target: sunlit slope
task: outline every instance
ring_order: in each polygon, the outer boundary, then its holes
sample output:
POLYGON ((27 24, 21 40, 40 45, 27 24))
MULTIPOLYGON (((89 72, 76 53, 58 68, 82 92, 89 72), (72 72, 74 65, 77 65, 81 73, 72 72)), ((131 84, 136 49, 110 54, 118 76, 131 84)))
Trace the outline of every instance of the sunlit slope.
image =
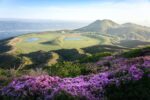
POLYGON ((107 30, 111 28, 114 28, 119 26, 120 25, 110 20, 97 20, 92 23, 84 27, 77 29, 73 30, 75 31, 88 32, 94 32, 103 33, 107 33, 107 30))
POLYGON ((16 45, 12 45, 16 48, 16 51, 20 51, 22 53, 26 53, 33 52, 41 50, 44 51, 48 51, 62 49, 75 49, 87 47, 95 45, 102 44, 105 39, 102 36, 102 39, 98 39, 90 37, 84 36, 80 34, 68 34, 56 33, 58 34, 54 33, 49 33, 49 32, 47 33, 33 34, 23 35, 18 37, 16 37, 20 40, 14 44, 16 45))
POLYGON ((135 40, 150 41, 150 27, 146 27, 146 26, 139 25, 132 23, 118 24, 110 20, 96 20, 96 21, 84 27, 77 29, 73 30, 79 32, 87 32, 101 34, 108 34, 114 36, 116 36, 124 40, 124 39, 127 40, 125 39, 131 40, 135 40))

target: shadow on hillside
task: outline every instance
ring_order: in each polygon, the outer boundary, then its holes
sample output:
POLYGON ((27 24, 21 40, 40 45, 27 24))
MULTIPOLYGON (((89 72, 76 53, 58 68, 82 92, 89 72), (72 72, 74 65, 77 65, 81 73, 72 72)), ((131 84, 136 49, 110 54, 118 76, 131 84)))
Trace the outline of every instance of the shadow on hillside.
POLYGON ((77 51, 79 50, 73 49, 59 49, 61 50, 57 50, 53 51, 59 54, 58 55, 60 56, 60 59, 58 60, 71 61, 75 61, 81 58, 87 56, 85 54, 81 54, 77 51))
POLYGON ((51 59, 52 55, 51 56, 51 52, 39 51, 35 51, 37 52, 33 52, 28 54, 24 54, 18 55, 22 58, 25 57, 29 58, 32 62, 33 63, 26 68, 28 68, 33 67, 31 68, 36 68, 43 67, 46 63, 47 65, 48 60, 51 59))
MULTIPOLYGON (((6 45, 8 44, 10 39, 5 39, 7 40, 0 40, 0 54, 10 51, 12 48, 13 47, 6 45)), ((11 37, 11 39, 12 39, 12 38, 11 37)))
POLYGON ((121 42, 116 45, 118 45, 130 48, 134 48, 139 46, 150 45, 150 42, 146 42, 138 40, 121 40, 123 41, 119 41, 121 42))
POLYGON ((81 54, 75 49, 59 49, 61 50, 56 50, 47 52, 43 51, 32 52, 27 54, 22 54, 18 56, 23 59, 23 57, 29 58, 29 59, 25 61, 25 62, 29 62, 28 61, 30 58, 30 61, 33 63, 30 65, 28 65, 24 68, 28 69, 33 68, 41 68, 45 66, 47 66, 48 63, 51 58, 52 60, 52 53, 50 52, 54 52, 58 54, 59 56, 58 62, 59 61, 76 61, 86 56, 87 55, 81 54))
POLYGON ((86 52, 92 54, 94 54, 102 52, 117 52, 122 51, 128 49, 128 48, 121 47, 117 46, 109 45, 96 45, 94 46, 89 47, 85 48, 81 48, 86 52))
POLYGON ((50 40, 52 41, 42 42, 39 44, 48 45, 55 45, 59 44, 55 41, 57 40, 50 40))
MULTIPOLYGON (((50 52, 54 52, 58 54, 59 56, 58 62, 59 61, 70 61, 75 62, 79 60, 80 59, 87 57, 87 55, 85 54, 80 54, 78 50, 76 49, 62 49, 58 50, 55 50, 47 52, 43 51, 39 51, 28 53, 30 54, 22 54, 18 56, 22 58, 25 57, 29 58, 32 62, 32 64, 25 68, 28 68, 26 69, 31 68, 40 68, 46 66, 47 66, 48 61, 51 59, 52 59, 52 53, 50 52)), ((98 45, 94 46, 85 48, 82 49, 86 52, 84 53, 89 53, 94 54, 102 52, 117 52, 121 50, 123 50, 126 48, 117 47, 119 46, 103 45, 98 45)))
POLYGON ((8 54, 1 54, 0 57, 0 68, 7 69, 11 69, 12 68, 17 69, 21 64, 21 59, 19 57, 8 54))
MULTIPOLYGON (((48 65, 48 63, 52 57, 52 52, 58 53, 59 57, 58 61, 71 61, 75 62, 79 60, 80 59, 87 57, 87 55, 83 53, 84 54, 80 54, 78 50, 76 49, 59 49, 61 50, 47 51, 49 52, 41 51, 32 52, 28 54, 21 54, 17 56, 13 55, 5 54, 6 53, 0 54, 0 68, 10 69, 11 68, 17 68, 21 65, 22 65, 31 61, 32 62, 31 64, 27 64, 25 65, 25 69, 29 69, 40 68, 44 67, 48 65), (28 59, 23 59, 26 58, 28 59)), ((81 49, 86 53, 95 54, 97 53, 108 52, 119 52, 125 50, 129 50, 129 48, 125 48, 117 46, 109 45, 97 45, 93 46, 84 48, 81 49)), ((141 54, 144 55, 150 55, 150 48, 145 48, 147 49, 142 49, 141 54)), ((7 48, 8 50, 11 48, 7 48)), ((5 43, 7 42, 2 42, 5 43)))

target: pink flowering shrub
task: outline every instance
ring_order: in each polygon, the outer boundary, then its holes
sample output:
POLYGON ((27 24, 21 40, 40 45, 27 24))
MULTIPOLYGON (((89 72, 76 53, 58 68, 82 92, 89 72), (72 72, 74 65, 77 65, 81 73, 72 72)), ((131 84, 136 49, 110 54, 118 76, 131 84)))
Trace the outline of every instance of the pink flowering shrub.
POLYGON ((39 76, 26 76, 16 79, 9 84, 9 85, 2 89, 1 94, 3 96, 11 97, 16 98, 29 98, 34 97, 34 99, 52 100, 58 97, 55 96, 61 95, 59 94, 66 95, 65 98, 69 97, 76 100, 78 98, 83 100, 83 98, 87 100, 102 100, 106 98, 106 88, 112 85, 114 85, 118 87, 123 83, 127 83, 132 81, 136 82, 140 81, 143 77, 148 76, 148 78, 150 73, 149 69, 150 61, 150 56, 144 56, 146 57, 141 57, 129 59, 122 58, 108 57, 107 57, 100 61, 95 64, 98 66, 109 67, 109 69, 105 69, 101 72, 94 74, 83 76, 82 75, 77 77, 71 78, 67 77, 69 78, 52 77, 47 75, 39 76))
POLYGON ((142 78, 143 74, 143 71, 135 66, 134 65, 130 67, 129 70, 129 74, 131 74, 131 76, 132 76, 134 80, 138 80, 142 78))

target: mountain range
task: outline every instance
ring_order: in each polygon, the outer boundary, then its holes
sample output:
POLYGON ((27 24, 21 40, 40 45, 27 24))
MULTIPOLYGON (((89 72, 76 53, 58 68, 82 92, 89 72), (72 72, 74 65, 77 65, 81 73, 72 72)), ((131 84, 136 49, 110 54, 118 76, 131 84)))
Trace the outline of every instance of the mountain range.
POLYGON ((75 31, 82 32, 88 32, 100 34, 107 34, 119 37, 122 39, 133 40, 142 40, 149 41, 150 39, 150 27, 146 27, 146 26, 139 25, 132 23, 119 24, 111 20, 96 20, 96 21, 84 27, 77 29, 73 30, 75 31))

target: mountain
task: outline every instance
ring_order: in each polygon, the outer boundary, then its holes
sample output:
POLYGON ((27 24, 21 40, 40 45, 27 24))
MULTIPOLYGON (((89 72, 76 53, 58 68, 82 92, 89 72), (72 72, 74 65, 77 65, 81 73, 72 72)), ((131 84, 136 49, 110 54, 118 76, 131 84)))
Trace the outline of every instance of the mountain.
POLYGON ((75 29, 75 31, 88 32, 96 32, 105 33, 108 29, 118 27, 116 26, 120 25, 110 20, 96 20, 96 21, 92 23, 87 26, 77 29, 75 29))
POLYGON ((124 39, 140 40, 149 40, 150 38, 150 28, 148 27, 135 24, 131 23, 126 23, 119 26, 120 27, 112 28, 108 29, 107 32, 112 35, 118 36, 124 39))
POLYGON ((122 39, 137 40, 150 40, 150 27, 143 26, 132 23, 118 24, 117 23, 110 20, 96 20, 96 21, 92 23, 87 26, 77 29, 73 30, 75 31, 82 32, 95 32, 101 34, 108 34, 119 37, 122 39))

